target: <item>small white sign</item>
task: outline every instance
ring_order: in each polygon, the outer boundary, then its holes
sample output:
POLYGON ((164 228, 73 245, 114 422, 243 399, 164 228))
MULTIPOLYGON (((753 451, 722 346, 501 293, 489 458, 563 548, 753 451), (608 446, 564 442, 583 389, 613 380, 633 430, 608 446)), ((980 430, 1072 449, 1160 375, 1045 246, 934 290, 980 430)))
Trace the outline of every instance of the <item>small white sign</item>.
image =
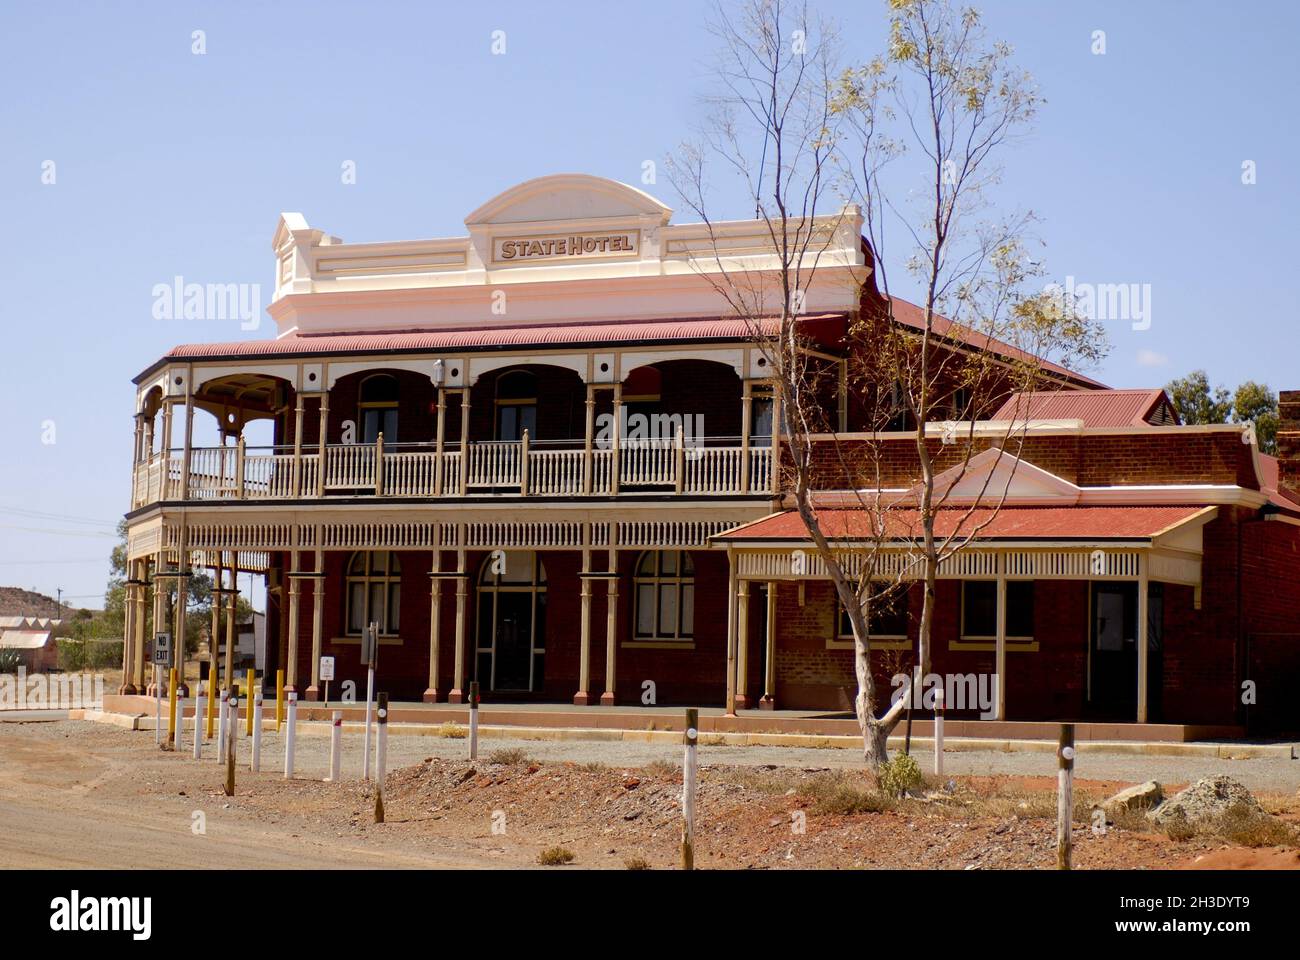
POLYGON ((335 677, 335 658, 332 656, 322 656, 320 659, 320 679, 323 681, 332 681, 335 677))

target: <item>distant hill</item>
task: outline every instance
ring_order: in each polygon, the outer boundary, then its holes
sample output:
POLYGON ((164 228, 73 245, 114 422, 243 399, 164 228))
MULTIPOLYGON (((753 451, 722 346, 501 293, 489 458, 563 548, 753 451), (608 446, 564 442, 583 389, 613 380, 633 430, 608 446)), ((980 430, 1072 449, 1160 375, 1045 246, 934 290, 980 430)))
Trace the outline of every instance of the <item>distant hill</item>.
POLYGON ((77 608, 64 604, 60 607, 56 607, 56 600, 48 596, 21 588, 0 586, 0 616, 20 616, 50 618, 68 618, 77 612, 77 608))

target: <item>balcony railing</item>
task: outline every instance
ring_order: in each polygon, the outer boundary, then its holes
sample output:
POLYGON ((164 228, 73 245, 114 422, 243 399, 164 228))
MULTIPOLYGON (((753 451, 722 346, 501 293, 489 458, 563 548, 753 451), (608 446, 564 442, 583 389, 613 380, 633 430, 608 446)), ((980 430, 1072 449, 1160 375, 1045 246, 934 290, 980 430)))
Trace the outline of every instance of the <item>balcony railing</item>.
POLYGON ((184 451, 156 454, 134 468, 133 508, 165 500, 261 500, 353 497, 418 498, 604 496, 652 492, 724 496, 772 492, 772 447, 743 444, 738 438, 711 438, 694 445, 675 440, 623 440, 618 447, 586 446, 583 441, 485 441, 466 444, 385 444, 382 439, 373 444, 330 444, 303 448, 230 446, 190 449, 188 473, 184 451))

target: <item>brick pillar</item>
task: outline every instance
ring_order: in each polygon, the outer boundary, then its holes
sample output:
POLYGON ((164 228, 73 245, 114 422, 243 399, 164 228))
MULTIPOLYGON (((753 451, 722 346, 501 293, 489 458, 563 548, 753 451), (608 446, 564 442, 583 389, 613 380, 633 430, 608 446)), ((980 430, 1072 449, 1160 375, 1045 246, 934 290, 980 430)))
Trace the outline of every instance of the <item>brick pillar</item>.
POLYGON ((1277 435, 1277 454, 1279 461, 1279 481, 1281 486, 1287 487, 1296 492, 1300 492, 1300 390, 1286 390, 1279 393, 1279 427, 1277 435))

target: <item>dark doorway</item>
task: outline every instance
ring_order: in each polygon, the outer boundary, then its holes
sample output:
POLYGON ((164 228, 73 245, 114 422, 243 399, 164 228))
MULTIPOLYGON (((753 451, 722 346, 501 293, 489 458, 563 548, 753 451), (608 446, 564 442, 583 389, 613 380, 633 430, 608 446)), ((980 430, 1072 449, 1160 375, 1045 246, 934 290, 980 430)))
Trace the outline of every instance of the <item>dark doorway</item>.
MULTIPOLYGON (((1093 583, 1091 607, 1092 615, 1089 658, 1089 714, 1099 718, 1133 721, 1137 714, 1138 656, 1138 583, 1093 583)), ((1161 583, 1148 586, 1148 631, 1147 722, 1159 722, 1162 715, 1163 667, 1163 591, 1161 583)))

